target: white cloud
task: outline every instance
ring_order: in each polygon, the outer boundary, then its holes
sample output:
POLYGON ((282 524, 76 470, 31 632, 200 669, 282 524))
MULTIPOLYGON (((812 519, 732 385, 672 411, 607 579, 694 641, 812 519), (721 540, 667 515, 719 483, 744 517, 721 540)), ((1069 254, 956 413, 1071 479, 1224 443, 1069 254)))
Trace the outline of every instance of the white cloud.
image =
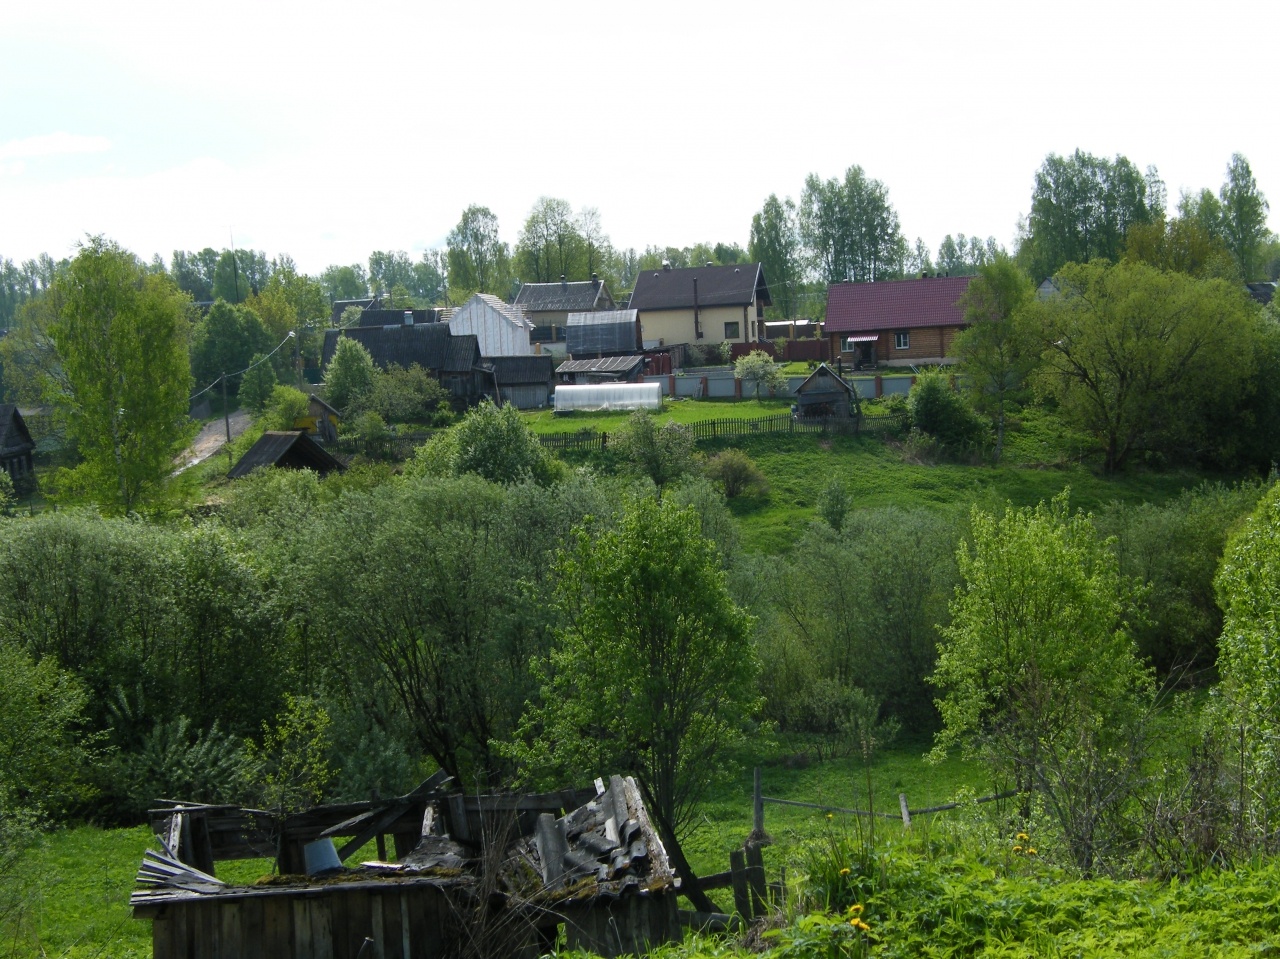
POLYGON ((62 132, 36 136, 0 143, 0 160, 104 152, 111 148, 111 142, 107 137, 79 135, 62 132))

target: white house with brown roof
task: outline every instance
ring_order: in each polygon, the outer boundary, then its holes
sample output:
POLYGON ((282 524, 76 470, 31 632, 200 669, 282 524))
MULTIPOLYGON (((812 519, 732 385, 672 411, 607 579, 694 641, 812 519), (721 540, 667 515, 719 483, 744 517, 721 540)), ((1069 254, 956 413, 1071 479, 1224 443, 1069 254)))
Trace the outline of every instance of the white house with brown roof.
POLYGON ((959 302, 973 277, 936 277, 867 283, 840 283, 829 286, 825 328, 833 357, 840 357, 843 365, 850 367, 883 365, 892 366, 951 363, 953 337, 964 325, 964 311, 959 302))
POLYGON ((755 263, 678 269, 647 270, 639 273, 628 307, 637 312, 644 348, 652 348, 685 343, 699 345, 758 342, 763 336, 763 310, 771 301, 761 265, 755 263))
POLYGON ((533 324, 522 308, 508 304, 494 295, 478 293, 454 310, 448 320, 449 332, 455 336, 470 334, 477 336, 482 357, 531 355, 535 352, 531 338, 533 324))

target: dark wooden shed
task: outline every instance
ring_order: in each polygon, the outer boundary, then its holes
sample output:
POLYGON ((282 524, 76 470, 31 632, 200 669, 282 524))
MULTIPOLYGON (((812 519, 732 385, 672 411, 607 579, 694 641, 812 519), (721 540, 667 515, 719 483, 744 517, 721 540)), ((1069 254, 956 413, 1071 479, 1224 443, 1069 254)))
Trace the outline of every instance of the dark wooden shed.
POLYGON ((818 417, 857 417, 860 413, 859 398, 855 387, 840 376, 826 364, 822 363, 795 390, 797 415, 803 418, 818 417))
POLYGON ((310 469, 322 475, 335 471, 342 471, 345 467, 340 461, 303 432, 285 431, 266 431, 233 467, 228 474, 231 479, 241 478, 261 467, 276 467, 288 469, 310 469))
POLYGON ((12 404, 0 404, 0 468, 6 470, 16 486, 33 472, 33 455, 36 445, 16 405, 12 404))

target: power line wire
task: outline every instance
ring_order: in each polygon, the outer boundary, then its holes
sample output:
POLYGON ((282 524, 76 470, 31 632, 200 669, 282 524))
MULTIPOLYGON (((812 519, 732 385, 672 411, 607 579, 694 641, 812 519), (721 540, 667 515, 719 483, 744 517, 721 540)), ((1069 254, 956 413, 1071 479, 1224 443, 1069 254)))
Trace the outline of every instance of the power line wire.
POLYGON ((241 375, 255 368, 268 360, 276 353, 290 340, 294 338, 296 332, 290 331, 277 347, 256 362, 242 370, 235 373, 223 373, 206 387, 189 397, 190 402, 212 389, 222 381, 224 377, 241 375))

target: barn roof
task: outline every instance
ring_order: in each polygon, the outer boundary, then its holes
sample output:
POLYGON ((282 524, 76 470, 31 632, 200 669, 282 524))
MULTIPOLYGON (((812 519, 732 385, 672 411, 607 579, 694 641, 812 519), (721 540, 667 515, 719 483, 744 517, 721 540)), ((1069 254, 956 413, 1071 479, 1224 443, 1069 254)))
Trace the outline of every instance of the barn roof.
POLYGON ((940 277, 867 283, 838 283, 829 286, 825 331, 831 333, 886 330, 941 326, 959 326, 964 324, 964 312, 957 302, 972 280, 970 276, 958 277, 940 277))
POLYGON ((368 351, 379 368, 384 369, 393 363, 407 368, 415 363, 430 371, 467 372, 480 360, 478 338, 473 334, 452 335, 446 323, 428 323, 424 324, 349 328, 344 330, 326 329, 321 364, 326 367, 331 360, 340 337, 354 339, 368 351))
POLYGON ((644 355, 624 355, 593 359, 585 359, 569 360, 562 363, 557 367, 556 372, 561 374, 572 373, 591 373, 605 375, 619 375, 628 374, 644 362, 644 355))
POLYGON ((566 327, 566 349, 572 356, 582 353, 633 352, 638 346, 637 320, 638 311, 634 309, 568 313, 566 327))
POLYGON ((343 464, 303 432, 281 431, 267 431, 244 455, 228 473, 228 477, 234 479, 243 477, 261 467, 277 467, 295 469, 310 469, 321 474, 344 469, 343 464))
POLYGON ((522 285, 512 305, 530 312, 560 312, 596 310, 613 302, 606 285, 598 279, 585 281, 538 283, 527 283, 522 285))
POLYGON ((547 384, 553 379, 554 361, 551 355, 522 355, 520 356, 508 356, 490 357, 481 361, 481 367, 492 371, 496 374, 499 384, 503 386, 513 386, 529 384, 547 384))
POLYGON ((710 266, 679 269, 645 270, 638 275, 629 304, 630 308, 639 310, 690 309, 694 307, 694 281, 697 280, 697 302, 700 307, 747 305, 757 298, 765 305, 772 305, 761 264, 753 263, 724 266, 710 266))
POLYGON ((0 451, 11 452, 34 450, 36 445, 16 405, 12 404, 0 404, 0 451))
POLYGON ((798 394, 816 392, 832 392, 842 389, 852 396, 856 397, 857 393, 855 388, 824 362, 819 365, 804 381, 795 388, 794 392, 798 394))

